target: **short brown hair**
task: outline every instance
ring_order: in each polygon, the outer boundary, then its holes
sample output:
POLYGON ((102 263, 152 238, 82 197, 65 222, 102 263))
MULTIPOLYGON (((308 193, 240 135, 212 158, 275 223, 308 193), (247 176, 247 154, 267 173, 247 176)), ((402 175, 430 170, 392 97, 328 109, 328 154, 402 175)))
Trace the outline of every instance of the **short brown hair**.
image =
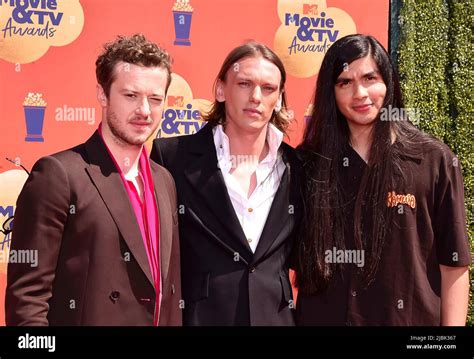
POLYGON ((114 80, 114 68, 117 63, 123 62, 148 67, 161 67, 167 70, 168 77, 166 93, 171 82, 171 68, 172 60, 170 56, 166 51, 147 39, 143 34, 135 34, 129 37, 118 36, 116 40, 105 44, 102 53, 96 61, 96 75, 98 83, 102 86, 107 97, 109 96, 110 89, 111 85, 114 80))
MULTIPOLYGON (((286 80, 286 72, 283 64, 281 60, 270 48, 263 44, 253 41, 251 41, 235 48, 228 54, 221 67, 214 84, 214 91, 217 84, 218 80, 225 82, 227 72, 235 63, 244 58, 249 57, 262 57, 277 66, 281 73, 280 89, 282 96, 282 109, 278 112, 274 112, 269 122, 274 125, 285 134, 292 119, 286 108, 286 97, 284 87, 286 80)), ((209 113, 204 115, 203 119, 213 126, 225 123, 225 102, 219 102, 215 100, 212 105, 209 113)))

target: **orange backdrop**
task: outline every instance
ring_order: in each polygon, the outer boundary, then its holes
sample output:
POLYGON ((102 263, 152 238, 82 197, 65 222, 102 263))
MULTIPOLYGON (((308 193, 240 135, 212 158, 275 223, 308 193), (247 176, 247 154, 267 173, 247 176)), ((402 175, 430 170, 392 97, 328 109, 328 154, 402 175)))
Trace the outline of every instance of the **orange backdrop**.
MULTIPOLYGON (((26 0, 26 7, 13 0, 0 0, 0 228, 14 213, 16 198, 28 175, 20 165, 30 170, 36 160, 42 156, 82 143, 90 136, 100 123, 101 113, 96 98, 95 62, 103 44, 120 34, 129 35, 139 31, 168 50, 174 58, 173 77, 163 123, 156 136, 168 136, 193 133, 201 126, 198 116, 213 99, 212 88, 215 77, 224 58, 231 49, 249 39, 265 43, 275 50, 283 60, 289 74, 286 89, 289 106, 295 113, 295 121, 286 141, 295 146, 301 141, 305 115, 313 93, 318 69, 325 50, 333 41, 347 34, 356 32, 374 35, 386 46, 388 40, 389 0, 189 0, 133 0, 68 0, 46 1, 26 0)), ((10 235, 0 234, 0 324, 4 324, 4 293, 10 235)))

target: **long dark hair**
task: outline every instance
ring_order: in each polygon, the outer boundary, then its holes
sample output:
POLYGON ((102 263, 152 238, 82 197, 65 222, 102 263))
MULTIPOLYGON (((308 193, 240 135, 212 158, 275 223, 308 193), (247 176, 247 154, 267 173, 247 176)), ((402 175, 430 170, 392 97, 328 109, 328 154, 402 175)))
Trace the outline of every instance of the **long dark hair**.
MULTIPOLYGON (((227 73, 230 68, 241 59, 248 57, 262 57, 277 66, 281 75, 281 79, 279 89, 282 96, 282 106, 279 112, 273 112, 270 122, 274 125, 281 131, 285 133, 292 119, 286 108, 286 96, 285 92, 286 72, 283 64, 281 60, 270 48, 263 44, 254 41, 250 41, 235 48, 228 54, 221 67, 214 84, 214 92, 218 80, 225 82, 227 73)), ((209 113, 204 115, 203 119, 213 126, 220 124, 225 124, 225 102, 219 102, 215 100, 209 113)))
POLYGON ((342 249, 347 247, 344 233, 347 223, 352 223, 352 215, 354 222, 354 244, 356 249, 365 251, 365 266, 361 270, 365 284, 369 285, 373 280, 378 267, 391 214, 387 207, 387 192, 397 184, 403 183, 403 174, 400 168, 401 157, 410 153, 412 147, 410 144, 426 138, 406 117, 387 121, 380 120, 380 112, 372 130, 372 140, 368 161, 355 201, 353 213, 345 213, 341 187, 340 168, 350 143, 350 131, 346 119, 336 106, 335 89, 336 80, 347 64, 370 55, 375 62, 387 88, 382 110, 403 109, 403 104, 398 77, 388 54, 383 47, 374 37, 357 34, 341 38, 330 47, 323 60, 318 76, 311 118, 306 128, 300 149, 304 159, 305 179, 303 188, 305 203, 305 214, 302 225, 301 235, 296 254, 296 284, 301 292, 314 293, 324 289, 339 265, 325 261, 325 252, 333 248, 342 249), (395 136, 397 145, 393 145, 392 137, 395 136))

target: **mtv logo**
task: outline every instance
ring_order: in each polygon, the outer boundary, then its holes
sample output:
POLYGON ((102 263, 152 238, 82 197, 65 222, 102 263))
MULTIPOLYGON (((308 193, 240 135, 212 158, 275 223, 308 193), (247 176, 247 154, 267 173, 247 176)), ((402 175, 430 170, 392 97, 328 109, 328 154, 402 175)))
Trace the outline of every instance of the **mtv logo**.
POLYGON ((14 213, 14 208, 12 205, 4 206, 0 205, 0 215, 1 215, 8 218, 11 217, 13 217, 14 213))
POLYGON ((314 4, 303 4, 303 14, 309 15, 313 15, 317 16, 318 14, 318 5, 314 4))
POLYGON ((184 107, 184 96, 168 96, 168 106, 173 107, 184 107))
POLYGON ((5 244, 8 249, 10 245, 11 233, 13 229, 14 211, 14 206, 0 206, 0 215, 3 217, 0 217, 0 251, 3 251, 5 248, 5 244))

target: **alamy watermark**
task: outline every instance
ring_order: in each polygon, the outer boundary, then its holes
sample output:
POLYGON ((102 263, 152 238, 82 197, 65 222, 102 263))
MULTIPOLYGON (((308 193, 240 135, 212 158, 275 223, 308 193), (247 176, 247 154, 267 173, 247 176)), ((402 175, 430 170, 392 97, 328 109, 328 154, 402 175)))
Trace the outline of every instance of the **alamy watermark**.
POLYGON ((354 250, 342 249, 338 249, 335 247, 333 247, 332 250, 325 250, 325 263, 349 263, 356 264, 359 268, 365 266, 365 257, 364 250, 360 250, 352 249, 354 250))
POLYGON ((0 263, 9 263, 28 264, 32 267, 38 267, 38 250, 19 250, 11 249, 8 254, 4 251, 0 251, 0 263))
POLYGON ((420 113, 419 109, 413 108, 399 108, 389 105, 388 108, 382 108, 380 112, 380 121, 406 121, 410 120, 413 124, 418 125, 420 122, 420 113))
MULTIPOLYGON (((228 162, 230 169, 235 169, 241 166, 250 168, 255 167, 258 165, 259 161, 259 156, 255 155, 242 155, 238 154, 240 155, 229 155, 228 158, 228 162)), ((218 167, 220 168, 221 166, 219 162, 218 163, 218 167)))
POLYGON ((26 333, 25 335, 19 336, 18 341, 18 349, 46 349, 50 352, 55 352, 55 336, 37 336, 26 333))
POLYGON ((94 125, 96 121, 96 112, 94 107, 72 107, 65 105, 62 107, 57 107, 55 110, 55 120, 59 122, 83 122, 89 125, 94 125))

